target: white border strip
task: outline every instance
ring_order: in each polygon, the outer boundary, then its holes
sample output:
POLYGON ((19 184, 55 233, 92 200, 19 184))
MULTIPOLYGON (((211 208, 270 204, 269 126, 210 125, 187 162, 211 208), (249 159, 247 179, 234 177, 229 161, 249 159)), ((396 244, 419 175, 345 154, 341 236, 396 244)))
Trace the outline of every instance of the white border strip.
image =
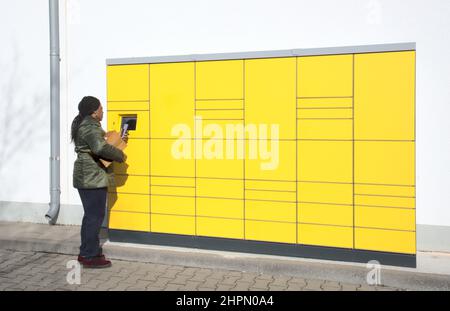
POLYGON ((363 53, 384 52, 416 50, 416 42, 408 42, 406 43, 380 44, 376 45, 347 46, 341 47, 312 48, 302 49, 279 50, 265 51, 240 52, 230 53, 199 54, 162 56, 126 58, 118 58, 106 59, 106 65, 137 64, 163 63, 218 60, 248 59, 263 58, 288 57, 299 56, 306 56, 346 54, 356 54, 363 53))

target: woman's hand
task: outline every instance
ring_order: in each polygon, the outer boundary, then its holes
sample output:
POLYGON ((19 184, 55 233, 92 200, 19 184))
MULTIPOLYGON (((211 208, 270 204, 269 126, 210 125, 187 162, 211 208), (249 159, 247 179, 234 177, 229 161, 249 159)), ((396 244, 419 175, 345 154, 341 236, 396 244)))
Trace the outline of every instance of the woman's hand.
POLYGON ((128 143, 128 132, 129 131, 125 132, 124 137, 123 135, 122 140, 126 143, 128 143))

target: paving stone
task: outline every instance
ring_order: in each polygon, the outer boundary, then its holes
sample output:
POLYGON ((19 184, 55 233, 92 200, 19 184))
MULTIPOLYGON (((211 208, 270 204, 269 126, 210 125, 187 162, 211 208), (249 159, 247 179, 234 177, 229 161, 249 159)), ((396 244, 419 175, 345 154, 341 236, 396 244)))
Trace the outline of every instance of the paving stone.
POLYGON ((175 291, 182 290, 180 289, 184 286, 180 284, 174 284, 170 283, 166 285, 164 289, 166 291, 175 291))
POLYGON ((157 287, 150 285, 148 286, 147 286, 146 290, 149 291, 161 291, 165 289, 162 287, 157 287))
POLYGON ((190 268, 186 268, 182 271, 177 274, 180 276, 188 276, 193 277, 197 271, 201 270, 198 268, 188 267, 190 268))
POLYGON ((287 288, 285 289, 288 291, 299 291, 303 290, 304 286, 300 285, 301 284, 297 284, 293 283, 295 284, 289 284, 287 288))
POLYGON ((359 286, 360 285, 345 284, 341 284, 341 291, 356 291, 359 286))
POLYGON ((324 281, 320 280, 309 279, 305 282, 307 283, 303 290, 321 290, 321 287, 324 283, 324 281))
POLYGON ((357 290, 358 291, 375 291, 376 289, 376 287, 374 286, 365 285, 361 285, 357 290))
POLYGON ((269 290, 272 291, 285 291, 287 288, 287 286, 270 285, 269 285, 269 290))
POLYGON ((165 287, 169 282, 173 280, 173 279, 161 277, 160 277, 151 285, 158 287, 165 287))
POLYGON ((272 275, 264 274, 259 274, 257 277, 257 279, 263 280, 267 280, 271 281, 273 280, 273 276, 272 275))
POLYGON ((200 287, 199 285, 198 290, 201 291, 216 291, 216 288, 206 287, 200 287))
MULTIPOLYGON (((179 273, 184 270, 172 269, 168 269, 166 270, 165 270, 163 274, 165 276, 163 277, 171 278, 175 278, 178 274, 183 275, 179 273)), ((189 274, 188 276, 190 276, 189 274)))
POLYGON ((264 289, 268 289, 268 286, 270 282, 271 284, 271 280, 264 279, 259 279, 257 278, 252 286, 252 287, 257 288, 264 289))
POLYGON ((236 286, 230 290, 237 291, 245 291, 249 289, 253 284, 252 282, 243 282, 239 280, 239 281, 236 282, 236 286))
MULTIPOLYGON (((177 275, 175 278, 170 281, 170 283, 175 284, 186 285, 188 280, 192 277, 189 275, 177 275)), ((165 275, 164 276, 165 278, 165 275)))
POLYGON ((185 286, 181 287, 181 290, 192 291, 199 289, 197 288, 203 283, 199 282, 188 280, 185 286))
POLYGON ((301 286, 306 286, 307 282, 306 283, 306 279, 297 277, 293 277, 293 278, 286 282, 289 284, 287 285, 292 284, 297 284, 301 286))
POLYGON ((257 273, 248 272, 250 273, 243 273, 239 281, 246 282, 254 282, 257 276, 258 276, 260 275, 257 273))
POLYGON ((236 284, 237 280, 241 279, 240 278, 240 276, 225 276, 223 280, 219 283, 226 285, 232 285, 236 284))
POLYGON ((227 291, 231 290, 234 286, 233 285, 223 284, 218 284, 218 286, 216 288, 217 291, 227 291))
POLYGON ((271 285, 276 286, 287 287, 288 285, 288 280, 289 282, 292 278, 293 277, 285 276, 275 276, 273 282, 270 283, 271 285))
POLYGON ((112 267, 108 269, 87 269, 81 268, 80 284, 69 284, 66 279, 70 270, 65 265, 70 260, 75 260, 74 256, 33 252, 21 252, 0 250, 0 291, 8 290, 23 291, 39 290, 58 291, 91 291, 108 290, 112 291, 135 290, 162 291, 160 290, 213 291, 217 290, 226 291, 273 291, 286 290, 291 291, 314 290, 354 290, 384 291, 400 289, 383 286, 370 286, 366 284, 350 284, 331 281, 308 279, 283 275, 272 275, 268 273, 261 273, 219 269, 214 269, 152 263, 130 262, 115 259, 112 267))

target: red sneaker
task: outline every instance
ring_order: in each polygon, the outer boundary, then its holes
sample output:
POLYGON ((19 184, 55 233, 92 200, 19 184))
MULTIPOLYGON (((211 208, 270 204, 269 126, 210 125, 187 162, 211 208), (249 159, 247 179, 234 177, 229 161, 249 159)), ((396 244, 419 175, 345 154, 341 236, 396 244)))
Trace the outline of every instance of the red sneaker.
MULTIPOLYGON (((78 259, 77 257, 78 262, 82 263, 83 261, 84 259, 85 261, 85 257, 84 257, 80 255, 78 255, 78 259)), ((99 257, 105 259, 104 253, 103 255, 102 253, 98 255, 95 257, 99 257)))
POLYGON ((90 259, 82 258, 81 264, 82 264, 84 268, 106 268, 112 266, 111 261, 107 260, 103 255, 95 257, 94 257, 90 259))

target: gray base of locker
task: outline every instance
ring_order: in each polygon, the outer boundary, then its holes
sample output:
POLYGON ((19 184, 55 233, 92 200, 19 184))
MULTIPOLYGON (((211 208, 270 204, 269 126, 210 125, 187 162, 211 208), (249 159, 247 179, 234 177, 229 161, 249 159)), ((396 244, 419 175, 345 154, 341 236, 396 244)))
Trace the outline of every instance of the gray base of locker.
POLYGON ((416 255, 396 253, 329 247, 259 241, 223 238, 159 233, 109 229, 108 232, 110 242, 134 243, 167 246, 171 246, 236 252, 262 254, 330 260, 351 262, 366 263, 372 260, 376 260, 383 265, 387 265, 409 267, 416 268, 416 255))

